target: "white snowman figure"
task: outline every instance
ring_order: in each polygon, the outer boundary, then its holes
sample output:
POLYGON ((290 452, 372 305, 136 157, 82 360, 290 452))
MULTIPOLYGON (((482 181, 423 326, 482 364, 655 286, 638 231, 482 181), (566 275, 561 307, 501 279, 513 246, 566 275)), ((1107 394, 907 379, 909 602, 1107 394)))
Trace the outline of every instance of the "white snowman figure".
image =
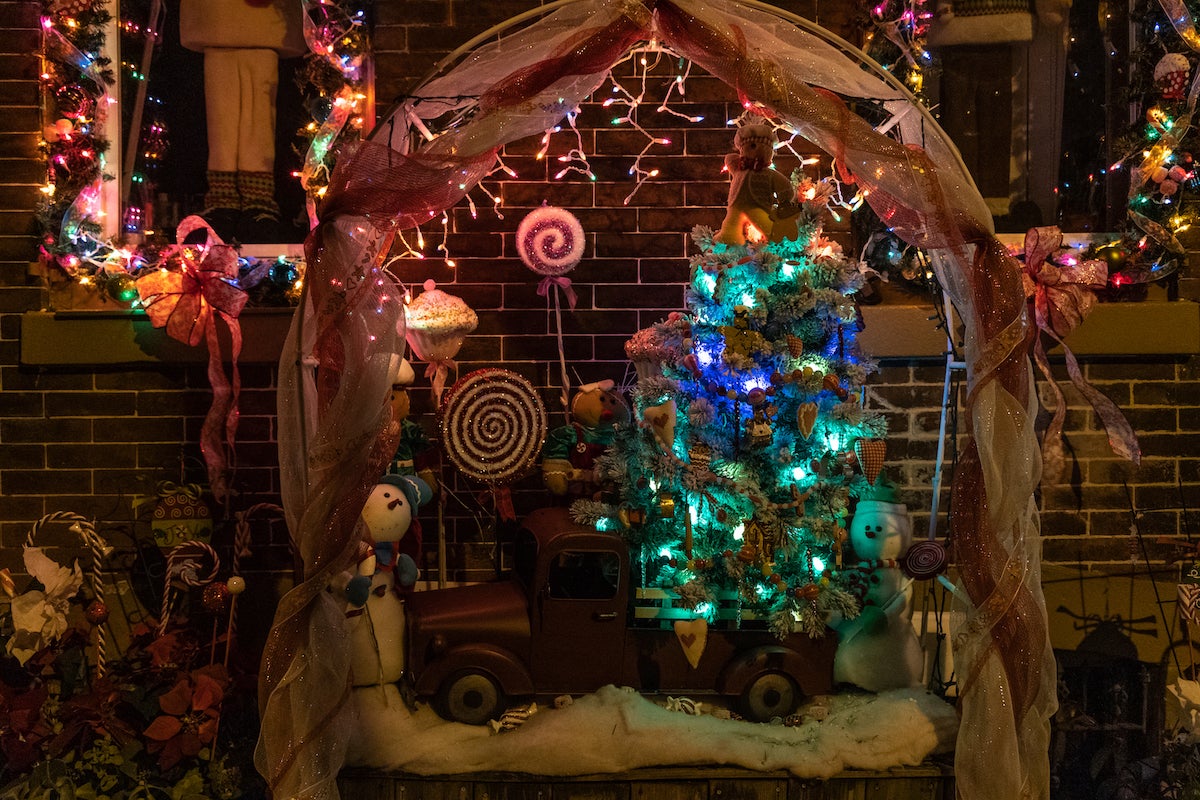
POLYGON ((922 679, 923 657, 919 641, 911 623, 912 607, 911 582, 899 568, 899 560, 912 542, 912 526, 907 507, 897 501, 890 487, 879 485, 873 498, 859 500, 850 527, 850 540, 856 560, 866 565, 867 590, 861 615, 838 626, 840 640, 835 660, 835 680, 852 684, 873 692, 919 685, 922 679))
POLYGON ((386 475, 374 488, 361 513, 365 529, 357 577, 351 580, 346 592, 351 608, 347 615, 351 639, 351 659, 354 686, 371 686, 392 683, 400 679, 404 668, 403 638, 404 632, 404 604, 396 588, 413 586, 418 575, 413 555, 419 552, 419 534, 414 516, 417 509, 433 496, 429 486, 417 476, 386 475))

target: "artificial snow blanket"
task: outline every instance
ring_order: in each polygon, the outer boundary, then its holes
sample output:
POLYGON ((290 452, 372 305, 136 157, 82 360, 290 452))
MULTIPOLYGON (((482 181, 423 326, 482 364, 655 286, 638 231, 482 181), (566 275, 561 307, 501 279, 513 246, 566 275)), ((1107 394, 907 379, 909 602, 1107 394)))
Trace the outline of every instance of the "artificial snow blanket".
POLYGON ((520 727, 496 734, 491 727, 446 722, 425 705, 410 713, 393 685, 355 689, 353 702, 358 719, 346 762, 350 765, 428 775, 497 771, 552 775, 614 773, 642 767, 691 764, 730 765, 765 771, 785 770, 803 778, 829 778, 847 769, 878 770, 921 763, 926 757, 952 749, 958 727, 955 709, 935 696, 914 688, 877 694, 853 693, 824 698, 829 711, 821 722, 801 708, 806 720, 798 726, 763 724, 673 711, 638 693, 608 686, 563 708, 540 707, 520 727))

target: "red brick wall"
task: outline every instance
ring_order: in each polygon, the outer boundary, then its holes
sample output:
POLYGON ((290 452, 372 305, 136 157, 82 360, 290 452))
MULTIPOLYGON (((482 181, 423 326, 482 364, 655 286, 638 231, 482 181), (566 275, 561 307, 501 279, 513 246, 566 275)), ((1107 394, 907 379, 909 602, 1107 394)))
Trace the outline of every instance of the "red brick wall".
MULTIPOLYGON (((588 232, 588 259, 572 274, 580 299, 577 311, 563 314, 566 353, 579 380, 630 379, 622 347, 629 334, 682 306, 692 225, 719 223, 726 187, 718 169, 731 138, 724 121, 738 112, 729 89, 699 75, 688 82, 688 104, 673 107, 706 116, 704 124, 690 126, 657 120, 651 104, 641 120, 673 143, 656 149, 649 160, 663 172, 627 205, 629 153, 642 147, 637 135, 608 124, 609 112, 586 107, 580 124, 598 181, 547 181, 558 165, 535 160, 536 141, 514 142, 504 156, 519 177, 487 184, 504 199, 502 221, 483 207, 475 220, 462 208, 454 209, 448 249, 459 264, 452 270, 436 258, 398 263, 401 279, 416 284, 431 277, 479 310, 480 325, 461 353, 461 371, 499 363, 544 387, 553 425, 563 421, 552 388, 557 386, 556 346, 545 300, 536 294, 536 277, 516 259, 512 234, 523 215, 544 200, 573 209, 588 232)), ((19 545, 33 520, 50 511, 68 510, 98 517, 121 544, 136 530, 129 497, 159 479, 180 480, 181 455, 189 481, 199 479, 197 436, 209 397, 203 367, 173 364, 118 368, 32 368, 18 364, 20 313, 41 307, 45 296, 25 275, 35 250, 30 225, 41 174, 36 152, 36 3, 0 1, 0 18, 8 32, 0 46, 0 93, 7 110, 0 118, 0 552, 0 566, 19 566, 19 545)), ((1139 471, 1125 470, 1108 454, 1096 422, 1073 395, 1067 438, 1079 460, 1073 486, 1048 492, 1043 520, 1047 561, 1066 563, 1127 564, 1130 515, 1123 480, 1128 482, 1144 533, 1155 536, 1187 533, 1176 483, 1193 496, 1200 481, 1200 383, 1193 359, 1098 360, 1085 366, 1089 378, 1125 408, 1143 435, 1146 463, 1139 471)), ((405 91, 449 50, 505 18, 537 6, 535 0, 500 0, 484 3, 450 0, 380 0, 375 5, 379 105, 405 91)), ((919 513, 927 506, 941 395, 942 367, 935 361, 888 361, 873 392, 874 401, 890 409, 890 456, 919 513)), ((273 367, 247 366, 239 441, 238 497, 232 510, 277 497, 273 367)), ((447 507, 451 578, 485 577, 491 568, 495 534, 489 524, 481 531, 470 511, 478 511, 477 487, 454 480, 455 498, 447 507)), ((849 4, 811 1, 782 4, 848 35, 849 4)), ((517 486, 518 508, 527 508, 546 499, 536 475, 517 486)), ((276 564, 286 538, 278 529, 265 534, 259 558, 276 564)), ((415 391, 417 416, 430 423, 428 391, 415 391)), ((551 156, 563 151, 569 134, 558 134, 551 156)), ((441 230, 426 230, 431 256, 441 230)), ((431 518, 426 539, 434 540, 431 518)))

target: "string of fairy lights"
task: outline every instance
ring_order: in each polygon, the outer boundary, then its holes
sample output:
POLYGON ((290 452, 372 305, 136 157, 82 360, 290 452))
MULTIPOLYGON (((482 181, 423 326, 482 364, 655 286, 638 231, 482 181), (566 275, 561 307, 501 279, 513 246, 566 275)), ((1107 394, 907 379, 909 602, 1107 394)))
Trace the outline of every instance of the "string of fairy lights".
MULTIPOLYGON (((143 92, 140 134, 117 239, 105 240, 99 188, 105 176, 117 171, 105 161, 108 145, 103 134, 114 70, 103 57, 104 31, 110 21, 105 0, 48 0, 43 13, 43 95, 47 122, 42 143, 48 169, 40 214, 44 259, 84 285, 92 282, 118 303, 136 298, 132 280, 146 268, 163 266, 172 248, 156 244, 152 204, 158 170, 167 158, 170 138, 157 96, 143 92)), ((1192 9, 1181 0, 1140 0, 1138 24, 1149 33, 1133 58, 1133 92, 1153 93, 1140 134, 1125 138, 1126 155, 1089 176, 1092 183, 1112 170, 1126 170, 1131 178, 1126 229, 1119 240, 1097 246, 1082 255, 1107 259, 1114 286, 1157 279, 1176 269, 1182 248, 1177 237, 1193 223, 1195 193, 1200 185, 1191 151, 1198 79, 1186 85, 1197 36, 1192 9)), ((305 189, 310 223, 326 188, 339 146, 362 135, 369 49, 364 13, 335 0, 303 0, 311 53, 299 78, 307 88, 310 119, 299 132, 305 159, 294 175, 305 189)), ((611 125, 638 132, 645 140, 627 170, 633 185, 623 201, 628 205, 644 184, 660 176, 649 158, 672 142, 643 121, 646 113, 671 115, 691 124, 704 120, 671 107, 673 100, 685 101, 692 64, 651 41, 614 66, 605 85, 590 101, 611 112, 611 125), (670 59, 667 89, 651 102, 651 82, 663 78, 658 68, 670 59)), ((927 78, 939 68, 926 43, 935 16, 932 0, 881 0, 859 6, 865 51, 922 99, 927 78)), ((861 225, 858 218, 870 215, 859 193, 843 200, 839 194, 833 204, 851 212, 864 242, 861 259, 868 270, 928 279, 924 255, 903 243, 874 218, 861 225)), ((536 158, 547 159, 555 137, 570 137, 549 174, 552 178, 597 180, 578 122, 582 109, 575 108, 544 134, 536 158)), ((304 267, 298 260, 281 257, 267 270, 260 259, 244 259, 245 277, 289 283, 259 290, 266 302, 290 302, 304 267)), ((450 216, 444 213, 432 253, 420 229, 398 238, 398 258, 438 257, 455 266, 449 250, 450 216)), ((518 177, 502 158, 466 200, 472 218, 483 208, 503 219, 501 196, 493 180, 518 177)), ((121 35, 154 47, 161 36, 162 18, 118 20, 121 35)), ((797 132, 776 123, 780 148, 810 167, 816 160, 794 147, 797 132)), ((127 85, 146 81, 142 63, 126 59, 118 66, 127 85)))

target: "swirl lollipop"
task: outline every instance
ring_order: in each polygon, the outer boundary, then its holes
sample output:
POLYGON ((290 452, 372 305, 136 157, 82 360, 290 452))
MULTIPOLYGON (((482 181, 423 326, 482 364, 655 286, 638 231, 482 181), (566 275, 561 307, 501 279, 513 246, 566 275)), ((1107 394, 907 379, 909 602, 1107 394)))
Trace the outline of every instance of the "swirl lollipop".
POLYGON ((906 575, 916 580, 925 580, 934 578, 941 574, 945 571, 948 559, 945 547, 940 542, 930 539, 914 543, 910 546, 901 560, 901 568, 906 575))
POLYGON ((562 337, 561 315, 557 291, 561 290, 565 295, 570 309, 574 310, 577 303, 577 296, 566 274, 576 267, 582 258, 585 247, 585 237, 580 221, 570 212, 559 207, 543 206, 529 213, 518 226, 517 235, 518 250, 523 263, 533 271, 543 277, 538 286, 538 294, 546 297, 549 307, 551 287, 555 289, 553 297, 562 384, 561 401, 569 419, 569 380, 562 337))
POLYGON ((524 474, 537 460, 546 436, 547 420, 545 409, 534 387, 523 377, 507 370, 489 368, 474 371, 464 376, 448 390, 441 408, 441 430, 443 446, 450 461, 467 476, 491 484, 498 511, 504 519, 515 518, 506 484, 524 474))
POLYGON ((529 213, 518 226, 517 241, 520 256, 524 264, 538 274, 547 277, 555 277, 564 275, 576 267, 582 258, 585 247, 584 233, 580 221, 570 212, 559 207, 544 206, 529 213))

